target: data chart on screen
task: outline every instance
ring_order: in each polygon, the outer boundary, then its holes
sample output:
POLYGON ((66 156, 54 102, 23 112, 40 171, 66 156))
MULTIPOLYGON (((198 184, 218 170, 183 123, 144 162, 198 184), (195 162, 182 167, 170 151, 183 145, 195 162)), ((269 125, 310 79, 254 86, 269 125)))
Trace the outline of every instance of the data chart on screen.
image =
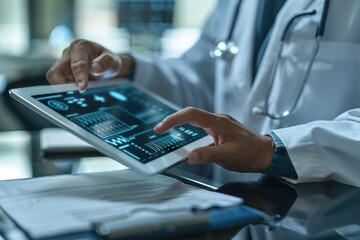
POLYGON ((45 94, 33 96, 36 99, 92 134, 131 157, 143 163, 147 163, 197 140, 207 135, 205 131, 189 124, 178 126, 163 134, 156 133, 153 129, 161 120, 170 114, 175 112, 174 109, 130 84, 120 84, 115 86, 111 86, 89 89, 83 93, 76 91, 70 91, 53 94, 45 94))

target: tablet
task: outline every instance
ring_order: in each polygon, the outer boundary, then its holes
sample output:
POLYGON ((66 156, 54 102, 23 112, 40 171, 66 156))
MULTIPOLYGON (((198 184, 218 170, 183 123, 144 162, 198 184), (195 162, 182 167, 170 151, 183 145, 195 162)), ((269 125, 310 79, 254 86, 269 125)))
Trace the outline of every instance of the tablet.
POLYGON ((162 119, 180 109, 158 96, 126 80, 117 80, 105 81, 90 81, 88 90, 80 94, 75 84, 50 85, 11 89, 9 93, 12 97, 60 127, 65 129, 92 145, 99 151, 130 168, 138 172, 146 174, 154 174, 162 171, 186 159, 188 154, 192 149, 212 143, 212 139, 203 129, 187 124, 175 127, 164 134, 158 134, 153 129, 162 119))

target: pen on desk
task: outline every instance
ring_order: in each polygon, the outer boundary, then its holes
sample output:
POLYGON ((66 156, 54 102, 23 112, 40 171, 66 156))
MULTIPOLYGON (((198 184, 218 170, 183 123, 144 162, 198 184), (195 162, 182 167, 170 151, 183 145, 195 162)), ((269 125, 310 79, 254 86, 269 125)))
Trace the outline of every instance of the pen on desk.
POLYGON ((3 237, 8 240, 27 240, 28 238, 15 224, 7 215, 1 207, 0 208, 0 232, 3 237))
POLYGON ((221 207, 217 207, 206 210, 191 211, 189 210, 185 211, 165 212, 155 215, 148 215, 145 217, 136 217, 124 220, 124 219, 113 220, 94 224, 94 229, 100 236, 104 236, 109 239, 126 238, 141 238, 147 235, 155 236, 159 237, 173 235, 181 235, 198 232, 205 231, 222 229, 237 226, 241 226, 252 223, 264 221, 265 217, 264 213, 250 208, 243 205, 233 205, 235 206, 221 207))
POLYGON ((209 220, 209 214, 205 212, 198 213, 194 214, 194 212, 190 211, 178 211, 165 213, 150 217, 129 219, 125 221, 122 219, 99 223, 95 223, 94 226, 96 233, 109 239, 126 238, 133 238, 143 236, 149 234, 155 234, 166 235, 177 232, 196 227, 207 227, 209 220))

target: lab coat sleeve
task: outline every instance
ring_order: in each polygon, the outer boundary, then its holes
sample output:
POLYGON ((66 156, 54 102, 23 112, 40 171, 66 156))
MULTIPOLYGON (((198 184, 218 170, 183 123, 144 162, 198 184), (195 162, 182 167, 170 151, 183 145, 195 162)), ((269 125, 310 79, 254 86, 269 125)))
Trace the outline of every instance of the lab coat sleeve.
MULTIPOLYGON (((298 176, 297 182, 311 182, 329 180, 334 180, 343 183, 360 187, 360 109, 354 109, 346 112, 331 121, 316 121, 301 125, 274 130, 274 132, 281 140, 285 146, 298 176)), ((287 179, 292 182, 295 180, 287 179)))
POLYGON ((182 107, 189 106, 199 107, 213 112, 214 98, 215 60, 209 57, 209 51, 216 42, 217 34, 221 35, 223 28, 218 31, 214 31, 218 26, 218 22, 221 18, 228 4, 218 4, 203 28, 200 38, 193 47, 188 50, 182 57, 178 58, 164 59, 153 57, 148 58, 134 54, 133 56, 136 62, 136 68, 134 77, 134 81, 140 85, 182 107))
POLYGON ((283 143, 280 139, 274 132, 270 132, 268 135, 271 137, 275 145, 275 150, 273 154, 272 161, 266 173, 277 177, 288 177, 293 179, 297 179, 298 177, 287 152, 286 148, 283 143))
MULTIPOLYGON (((214 83, 213 79, 214 75, 212 71, 213 67, 210 61, 201 60, 200 57, 196 59, 192 58, 192 54, 199 51, 201 47, 194 46, 189 52, 179 59, 174 59, 146 58, 135 55, 136 61, 136 69, 134 81, 138 84, 174 103, 181 107, 192 106, 202 108, 210 111, 213 110, 213 95, 214 83), (207 73, 204 69, 208 69, 207 73)), ((201 56, 202 53, 197 53, 201 56)))

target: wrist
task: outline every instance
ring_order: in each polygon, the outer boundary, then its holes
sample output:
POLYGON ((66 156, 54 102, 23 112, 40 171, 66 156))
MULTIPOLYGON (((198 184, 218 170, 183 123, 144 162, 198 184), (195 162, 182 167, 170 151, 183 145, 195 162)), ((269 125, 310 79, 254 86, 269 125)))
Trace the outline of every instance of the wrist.
POLYGON ((265 135, 263 141, 264 139, 264 145, 262 152, 263 153, 260 161, 261 161, 260 171, 262 172, 266 172, 269 168, 271 164, 274 152, 276 147, 272 137, 265 135))

